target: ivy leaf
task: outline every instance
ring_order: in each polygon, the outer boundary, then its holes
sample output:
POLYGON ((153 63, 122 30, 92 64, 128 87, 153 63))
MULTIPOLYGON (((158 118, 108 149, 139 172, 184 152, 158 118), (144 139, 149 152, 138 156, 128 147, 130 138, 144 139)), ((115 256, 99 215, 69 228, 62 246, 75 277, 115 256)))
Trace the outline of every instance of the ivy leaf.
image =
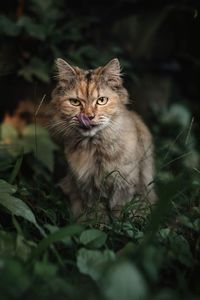
POLYGON ((99 248, 105 244, 107 238, 107 234, 99 230, 95 229, 88 229, 83 232, 80 237, 80 241, 82 244, 91 248, 99 248))

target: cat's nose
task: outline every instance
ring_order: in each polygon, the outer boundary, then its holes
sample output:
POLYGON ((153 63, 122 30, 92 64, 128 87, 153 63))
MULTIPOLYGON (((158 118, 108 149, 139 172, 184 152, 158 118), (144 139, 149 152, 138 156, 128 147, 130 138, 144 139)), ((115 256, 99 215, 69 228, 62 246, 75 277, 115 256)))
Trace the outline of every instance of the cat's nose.
POLYGON ((89 119, 90 120, 94 119, 95 115, 94 114, 92 115, 87 115, 87 116, 89 119))

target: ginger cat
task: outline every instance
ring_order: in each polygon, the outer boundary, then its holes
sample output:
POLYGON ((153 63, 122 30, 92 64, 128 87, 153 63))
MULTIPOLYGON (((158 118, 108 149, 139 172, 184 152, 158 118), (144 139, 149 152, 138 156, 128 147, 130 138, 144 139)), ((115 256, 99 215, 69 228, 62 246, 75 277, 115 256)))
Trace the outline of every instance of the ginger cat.
POLYGON ((111 60, 107 65, 91 70, 84 70, 70 65, 65 61, 59 58, 56 62, 58 70, 58 83, 52 94, 51 108, 52 108, 51 130, 60 135, 63 139, 65 149, 65 153, 69 168, 67 176, 63 180, 61 186, 70 199, 74 216, 77 217, 86 209, 94 204, 102 197, 107 198, 107 203, 111 211, 119 211, 124 204, 133 199, 133 196, 137 194, 141 195, 141 202, 145 197, 151 202, 155 200, 155 195, 152 184, 153 178, 153 145, 151 135, 149 131, 139 116, 134 112, 129 111, 126 106, 129 100, 127 90, 124 88, 120 73, 120 65, 118 59, 111 60))

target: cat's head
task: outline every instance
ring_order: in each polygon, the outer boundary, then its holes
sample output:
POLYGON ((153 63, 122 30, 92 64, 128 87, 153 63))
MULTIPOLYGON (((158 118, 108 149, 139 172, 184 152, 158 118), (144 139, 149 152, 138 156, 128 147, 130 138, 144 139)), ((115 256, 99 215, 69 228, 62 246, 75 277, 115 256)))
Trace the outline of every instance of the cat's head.
POLYGON ((94 136, 94 135, 108 126, 112 126, 113 122, 124 108, 126 103, 128 102, 128 95, 126 90, 123 85, 120 73, 120 65, 118 59, 114 59, 104 66, 91 70, 83 70, 77 67, 69 65, 67 62, 60 58, 56 60, 58 72, 57 76, 58 82, 57 86, 53 92, 52 97, 53 112, 52 127, 55 126, 58 132, 65 134, 74 130, 84 136, 94 136))

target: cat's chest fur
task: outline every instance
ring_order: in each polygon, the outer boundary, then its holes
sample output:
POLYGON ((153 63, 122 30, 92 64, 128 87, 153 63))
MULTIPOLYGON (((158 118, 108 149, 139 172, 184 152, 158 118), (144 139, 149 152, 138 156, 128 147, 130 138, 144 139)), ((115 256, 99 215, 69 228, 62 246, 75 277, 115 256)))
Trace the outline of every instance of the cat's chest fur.
POLYGON ((119 147, 113 146, 108 141, 106 142, 99 139, 86 139, 79 143, 78 147, 70 150, 67 146, 65 151, 70 168, 76 179, 84 184, 88 184, 94 182, 97 187, 99 187, 103 179, 109 172, 113 171, 116 167, 116 161, 117 157, 119 158, 120 154, 118 150, 119 147))

